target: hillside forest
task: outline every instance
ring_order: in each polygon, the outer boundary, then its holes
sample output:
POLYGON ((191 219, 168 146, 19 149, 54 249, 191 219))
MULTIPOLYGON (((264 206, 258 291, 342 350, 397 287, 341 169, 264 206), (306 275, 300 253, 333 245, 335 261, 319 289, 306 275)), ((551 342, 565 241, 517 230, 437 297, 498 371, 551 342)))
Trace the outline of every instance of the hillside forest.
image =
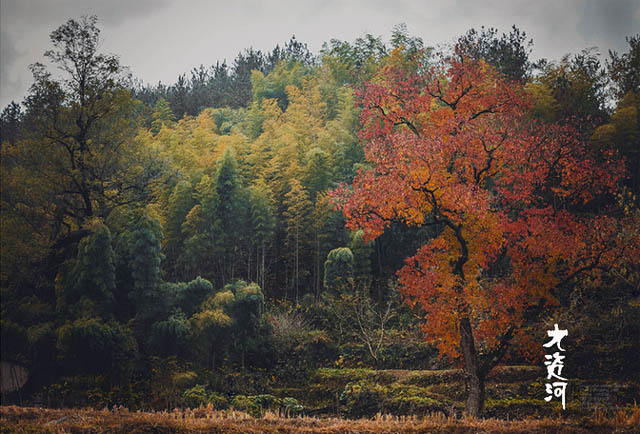
POLYGON ((388 39, 367 34, 353 41, 331 39, 315 54, 294 37, 266 53, 248 47, 229 63, 211 58, 170 84, 147 84, 132 76, 116 55, 101 52, 99 23, 95 16, 69 20, 52 33, 46 64, 32 64, 33 84, 22 102, 9 104, 1 113, 1 360, 26 371, 24 385, 3 392, 3 403, 27 403, 53 407, 167 409, 206 406, 242 409, 258 414, 263 408, 278 407, 291 414, 336 414, 355 418, 382 412, 409 414, 436 410, 500 416, 498 408, 511 398, 552 408, 544 397, 544 343, 555 322, 567 330, 565 373, 574 380, 574 401, 580 398, 580 382, 626 381, 631 395, 638 393, 640 361, 640 34, 627 37, 627 52, 602 54, 591 48, 556 59, 531 59, 533 43, 517 26, 504 33, 492 28, 471 29, 449 45, 410 35, 404 25, 394 26, 388 39), (490 382, 521 375, 521 384, 498 393, 490 382))

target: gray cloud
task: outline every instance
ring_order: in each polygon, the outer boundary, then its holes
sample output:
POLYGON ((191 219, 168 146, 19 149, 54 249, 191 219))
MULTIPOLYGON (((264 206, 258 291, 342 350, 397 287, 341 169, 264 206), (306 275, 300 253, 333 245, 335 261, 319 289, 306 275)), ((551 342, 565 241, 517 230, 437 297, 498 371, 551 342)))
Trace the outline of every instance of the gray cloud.
POLYGON ((26 93, 31 79, 27 65, 41 60, 43 51, 49 49, 49 33, 70 18, 76 18, 84 14, 97 14, 102 31, 104 51, 119 54, 123 64, 128 65, 135 76, 150 83, 175 81, 177 75, 201 64, 210 65, 224 58, 230 63, 238 52, 251 46, 257 49, 268 50, 287 41, 293 34, 317 53, 324 41, 334 38, 352 41, 366 32, 387 38, 395 24, 405 22, 411 35, 422 37, 428 46, 452 42, 471 27, 495 27, 507 33, 513 23, 534 39, 534 58, 558 59, 567 53, 575 53, 584 48, 597 45, 604 54, 609 49, 626 52, 624 37, 640 30, 640 0, 510 0, 421 0, 323 0, 311 1, 289 0, 134 0, 1 0, 0 26, 2 30, 2 88, 0 106, 5 106, 10 101, 6 88, 16 89, 14 99, 21 100, 26 93))
POLYGON ((612 2, 605 2, 594 0, 589 0, 584 2, 580 17, 579 30, 582 37, 587 44, 598 46, 602 49, 607 48, 611 48, 621 45, 618 36, 622 34, 629 36, 640 32, 640 1, 634 0, 623 0, 612 2))
POLYGON ((168 5, 170 0, 83 0, 59 0, 55 1, 31 0, 3 0, 2 13, 11 16, 11 20, 32 25, 46 25, 55 27, 68 18, 75 18, 85 15, 99 15, 102 25, 118 26, 132 19, 152 15, 155 11, 163 9, 168 5))
POLYGON ((16 49, 13 41, 11 35, 2 29, 0 32, 0 99, 3 101, 10 101, 12 100, 21 101, 23 96, 23 88, 21 75, 15 73, 11 70, 11 66, 15 64, 16 60, 20 57, 20 53, 16 49))

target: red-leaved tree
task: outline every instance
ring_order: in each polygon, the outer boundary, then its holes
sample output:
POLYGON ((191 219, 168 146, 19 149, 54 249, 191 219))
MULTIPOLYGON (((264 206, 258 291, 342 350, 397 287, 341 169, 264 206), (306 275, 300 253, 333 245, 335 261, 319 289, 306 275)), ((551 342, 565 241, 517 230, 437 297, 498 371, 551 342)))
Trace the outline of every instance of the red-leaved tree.
POLYGON ((401 289, 409 303, 425 311, 424 332, 445 356, 462 360, 470 390, 465 409, 470 415, 479 416, 483 410, 485 377, 500 362, 511 342, 525 342, 521 327, 532 313, 553 302, 584 274, 594 277, 639 257, 637 212, 617 212, 603 207, 618 190, 625 164, 613 154, 598 154, 567 127, 536 122, 529 114, 529 95, 521 84, 508 80, 484 61, 471 60, 458 50, 429 68, 412 67, 410 72, 393 56, 358 94, 363 108, 361 137, 369 167, 360 171, 351 186, 341 186, 332 196, 344 213, 351 228, 362 228, 369 240, 379 236, 392 221, 418 226, 435 225, 438 235, 426 241, 398 272, 401 289))

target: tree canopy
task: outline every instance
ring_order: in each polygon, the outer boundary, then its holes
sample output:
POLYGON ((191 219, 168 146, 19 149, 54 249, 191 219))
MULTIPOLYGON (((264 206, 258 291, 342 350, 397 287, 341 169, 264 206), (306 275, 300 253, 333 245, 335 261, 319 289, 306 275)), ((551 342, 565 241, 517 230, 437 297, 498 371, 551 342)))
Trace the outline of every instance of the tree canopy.
POLYGON ((334 194, 352 229, 363 228, 369 241, 378 236, 396 220, 412 226, 434 226, 438 233, 424 242, 398 273, 403 293, 426 313, 423 328, 442 354, 462 358, 471 382, 467 410, 472 416, 482 413, 485 377, 502 358, 509 342, 526 340, 522 326, 532 311, 562 298, 567 286, 586 272, 597 280, 603 270, 621 269, 638 259, 638 213, 621 215, 613 199, 620 186, 625 169, 613 151, 596 152, 569 125, 542 124, 529 116, 529 96, 523 86, 481 59, 473 59, 459 46, 424 73, 415 73, 394 65, 393 58, 358 95, 363 106, 361 138, 365 143, 365 157, 372 165, 359 171, 351 188, 342 187, 334 194))

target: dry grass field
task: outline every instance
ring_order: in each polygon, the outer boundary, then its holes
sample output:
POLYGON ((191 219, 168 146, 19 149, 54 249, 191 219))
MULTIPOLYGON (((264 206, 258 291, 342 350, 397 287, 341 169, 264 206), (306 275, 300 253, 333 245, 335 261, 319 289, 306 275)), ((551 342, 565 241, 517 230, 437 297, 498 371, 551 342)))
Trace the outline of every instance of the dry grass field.
POLYGON ((254 418, 244 413, 235 411, 215 411, 209 407, 170 412, 131 412, 124 408, 110 410, 76 409, 46 409, 10 406, 0 407, 0 433, 7 433, 192 433, 247 434, 270 433, 327 433, 374 434, 447 433, 640 433, 640 411, 638 407, 611 415, 595 412, 590 418, 574 419, 549 419, 509 421, 493 419, 452 419, 439 415, 424 417, 396 417, 380 415, 370 419, 351 420, 335 418, 316 418, 306 417, 288 418, 281 415, 267 412, 263 418, 254 418))

